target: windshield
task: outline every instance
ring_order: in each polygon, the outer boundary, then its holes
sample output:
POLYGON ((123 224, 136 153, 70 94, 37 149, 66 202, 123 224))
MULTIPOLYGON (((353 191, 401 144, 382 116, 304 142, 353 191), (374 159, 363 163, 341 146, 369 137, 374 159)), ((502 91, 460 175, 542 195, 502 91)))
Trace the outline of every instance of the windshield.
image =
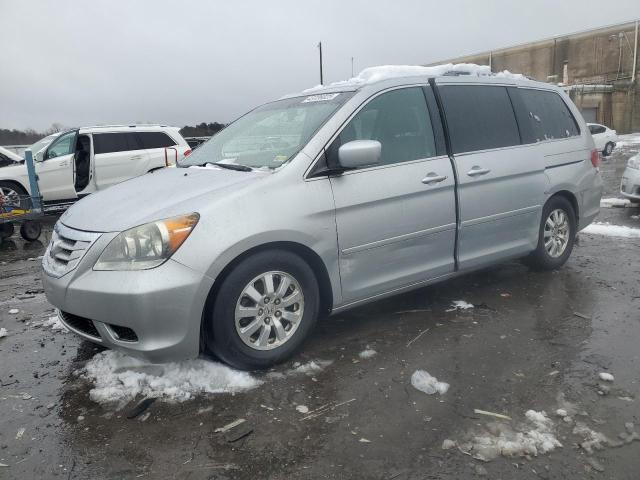
POLYGON ((34 156, 41 150, 44 148, 54 140, 58 135, 59 134, 53 134, 55 135, 50 135, 41 139, 27 148, 31 150, 31 151, 34 156))
POLYGON ((266 167, 270 169, 278 168, 292 158, 309 140, 319 128, 351 95, 350 93, 331 93, 292 98, 277 101, 259 107, 245 115, 218 133, 197 149, 188 157, 180 162, 180 167, 185 167, 212 163, 233 164, 253 168, 266 167))

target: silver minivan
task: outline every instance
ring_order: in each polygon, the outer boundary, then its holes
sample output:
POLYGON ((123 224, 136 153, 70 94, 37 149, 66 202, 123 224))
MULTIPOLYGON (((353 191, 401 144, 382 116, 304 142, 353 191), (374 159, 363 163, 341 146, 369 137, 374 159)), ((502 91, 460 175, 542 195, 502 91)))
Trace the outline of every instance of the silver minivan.
POLYGON ((310 333, 317 318, 520 256, 533 268, 556 269, 569 259, 576 234, 598 215, 602 186, 594 142, 579 111, 560 89, 544 83, 502 76, 443 75, 435 77, 417 76, 342 84, 289 96, 254 109, 224 129, 174 168, 167 168, 123 183, 83 199, 60 217, 43 260, 45 292, 68 328, 86 339, 157 362, 182 359, 208 352, 241 369, 265 368, 290 357, 310 333))

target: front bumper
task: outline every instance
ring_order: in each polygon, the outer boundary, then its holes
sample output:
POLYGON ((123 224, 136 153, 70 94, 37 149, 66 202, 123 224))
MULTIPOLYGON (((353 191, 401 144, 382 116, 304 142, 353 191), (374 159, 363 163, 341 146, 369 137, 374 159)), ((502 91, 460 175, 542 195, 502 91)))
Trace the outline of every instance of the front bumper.
POLYGON ((61 311, 60 319, 71 331, 94 342, 155 362, 164 362, 196 357, 199 353, 201 319, 207 297, 213 281, 200 273, 171 259, 155 269, 136 271, 93 271, 92 268, 101 252, 115 234, 103 234, 90 247, 74 269, 58 277, 44 271, 42 277, 45 293, 49 302, 61 311))
POLYGON ((620 189, 620 193, 624 196, 628 198, 633 200, 640 201, 640 169, 637 169, 626 167, 622 177, 620 189))

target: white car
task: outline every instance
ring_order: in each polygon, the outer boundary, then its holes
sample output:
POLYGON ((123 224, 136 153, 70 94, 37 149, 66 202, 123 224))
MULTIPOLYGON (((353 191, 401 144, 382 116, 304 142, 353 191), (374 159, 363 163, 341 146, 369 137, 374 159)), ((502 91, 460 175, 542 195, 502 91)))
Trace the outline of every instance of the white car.
POLYGON ((634 202, 640 202, 640 154, 636 154, 628 160, 627 166, 623 174, 621 182, 620 193, 634 202))
POLYGON ((603 156, 610 156, 618 140, 617 133, 616 131, 600 124, 591 123, 587 123, 589 129, 592 135, 597 150, 601 152, 603 156))
MULTIPOLYGON (((132 125, 128 126, 104 126, 84 127, 52 135, 41 140, 31 147, 38 179, 39 189, 45 204, 64 204, 72 202, 93 192, 160 168, 173 165, 191 153, 191 149, 179 132, 179 128, 161 125, 132 125)), ((20 195, 28 195, 30 191, 26 165, 22 163, 0 169, 0 188, 6 198, 16 198, 20 195)))
POLYGON ((18 155, 12 151, 7 149, 3 147, 0 147, 0 167, 10 166, 22 162, 23 158, 18 155))

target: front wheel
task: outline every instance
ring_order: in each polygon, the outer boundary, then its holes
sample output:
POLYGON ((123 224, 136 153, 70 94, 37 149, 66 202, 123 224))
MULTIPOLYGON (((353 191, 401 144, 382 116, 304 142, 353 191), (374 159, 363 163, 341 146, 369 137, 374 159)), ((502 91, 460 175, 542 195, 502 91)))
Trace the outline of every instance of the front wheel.
POLYGON ((238 264, 224 280, 217 294, 211 318, 207 319, 206 332, 206 345, 220 358, 234 367, 247 370, 267 368, 292 356, 312 330, 318 316, 319 306, 319 287, 313 271, 305 261, 297 255, 281 250, 269 250, 252 255, 238 264))
POLYGON ((574 246, 576 231, 576 219, 574 210, 570 202, 564 197, 557 196, 551 198, 546 204, 543 210, 541 222, 539 229, 539 236, 536 250, 527 257, 526 261, 532 268, 543 270, 550 270, 559 268, 566 262, 570 255, 574 246))

